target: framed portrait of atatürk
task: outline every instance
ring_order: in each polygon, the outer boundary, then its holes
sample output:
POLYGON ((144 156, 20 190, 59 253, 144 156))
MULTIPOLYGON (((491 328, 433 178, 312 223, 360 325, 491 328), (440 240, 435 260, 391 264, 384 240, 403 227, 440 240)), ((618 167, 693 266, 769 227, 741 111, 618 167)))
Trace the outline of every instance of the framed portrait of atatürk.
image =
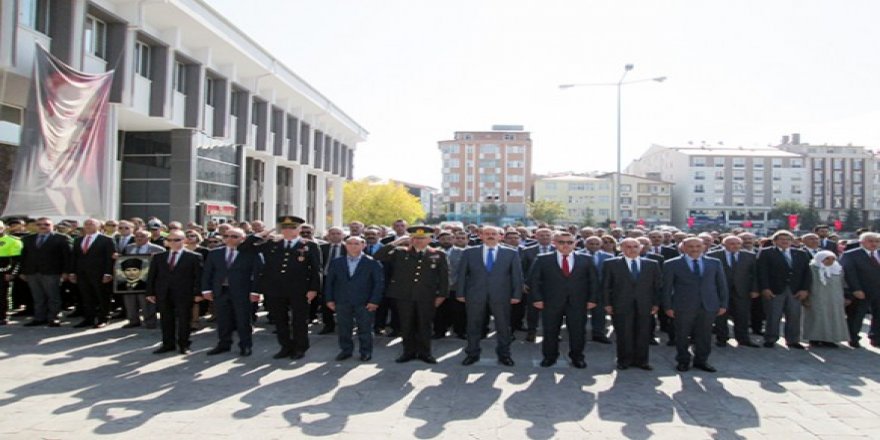
POLYGON ((129 255, 127 256, 121 256, 116 260, 114 269, 113 294, 142 294, 146 293, 146 282, 150 265, 151 255, 129 255))

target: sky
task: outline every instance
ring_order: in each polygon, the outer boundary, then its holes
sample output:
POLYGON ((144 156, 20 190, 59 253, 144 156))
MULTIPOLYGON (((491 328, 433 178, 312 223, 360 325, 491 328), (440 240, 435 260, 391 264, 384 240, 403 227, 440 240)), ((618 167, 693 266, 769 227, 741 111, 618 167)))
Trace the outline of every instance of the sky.
POLYGON ((627 63, 635 66, 626 76, 627 81, 666 76, 664 83, 649 81, 622 87, 622 151, 624 167, 653 144, 676 146, 722 143, 729 146, 765 146, 779 143, 783 135, 800 132, 802 142, 814 144, 861 145, 880 150, 880 18, 880 1, 716 1, 458 0, 205 0, 369 131, 369 140, 356 146, 355 178, 372 175, 440 187, 441 161, 437 141, 452 139, 454 131, 489 130, 493 124, 518 124, 532 133, 534 173, 570 171, 613 171, 616 166, 616 87, 584 87, 560 90, 560 83, 617 83, 627 63))

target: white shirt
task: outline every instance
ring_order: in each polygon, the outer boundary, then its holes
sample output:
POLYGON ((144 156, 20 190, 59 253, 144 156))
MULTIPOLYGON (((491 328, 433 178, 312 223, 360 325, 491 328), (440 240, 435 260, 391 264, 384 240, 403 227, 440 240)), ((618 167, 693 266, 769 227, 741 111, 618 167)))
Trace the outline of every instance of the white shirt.
MULTIPOLYGON (((569 267, 569 271, 573 271, 575 259, 574 257, 574 253, 570 253, 566 258, 568 261, 569 267)), ((563 266, 563 256, 561 252, 556 252, 557 262, 560 268, 564 267, 563 266)))
POLYGON ((298 237, 291 240, 283 240, 284 242, 284 248, 286 249, 291 248, 295 246, 299 243, 300 239, 300 237, 298 237))
POLYGON ((627 268, 631 270, 633 260, 634 261, 636 262, 636 267, 641 271, 641 266, 639 258, 632 259, 628 257, 624 256, 625 261, 627 266, 627 268))
POLYGON ((494 249, 493 254, 493 263, 498 261, 499 247, 500 246, 491 247, 487 245, 484 245, 482 255, 484 264, 486 264, 488 260, 488 255, 489 249, 494 249))

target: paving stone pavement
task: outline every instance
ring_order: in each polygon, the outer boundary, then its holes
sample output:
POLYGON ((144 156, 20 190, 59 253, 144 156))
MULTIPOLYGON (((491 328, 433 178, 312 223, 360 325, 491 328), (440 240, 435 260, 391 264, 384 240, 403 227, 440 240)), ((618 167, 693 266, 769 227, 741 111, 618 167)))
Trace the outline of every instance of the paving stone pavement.
POLYGON ((209 357, 204 353, 217 342, 212 328, 194 334, 192 355, 152 355, 159 342, 159 330, 124 330, 116 323, 103 329, 82 331, 69 328, 25 328, 15 324, 0 329, 0 439, 140 438, 240 438, 257 439, 317 437, 371 439, 472 439, 663 438, 680 439, 791 438, 801 439, 880 438, 880 351, 873 348, 854 350, 848 348, 790 351, 781 345, 774 348, 714 348, 710 361, 720 370, 716 374, 694 371, 681 374, 674 371, 674 347, 651 347, 652 373, 636 369, 614 370, 614 345, 587 344, 587 370, 575 370, 562 360, 552 368, 539 368, 540 345, 524 342, 520 332, 512 350, 517 366, 504 368, 494 361, 494 338, 483 341, 483 360, 470 367, 460 366, 464 341, 452 338, 435 341, 434 351, 441 363, 431 366, 418 361, 402 364, 392 362, 400 352, 399 340, 378 337, 372 362, 333 361, 337 352, 336 337, 311 335, 312 347, 302 361, 272 360, 277 347, 271 330, 259 324, 252 358, 238 358, 237 352, 209 357))

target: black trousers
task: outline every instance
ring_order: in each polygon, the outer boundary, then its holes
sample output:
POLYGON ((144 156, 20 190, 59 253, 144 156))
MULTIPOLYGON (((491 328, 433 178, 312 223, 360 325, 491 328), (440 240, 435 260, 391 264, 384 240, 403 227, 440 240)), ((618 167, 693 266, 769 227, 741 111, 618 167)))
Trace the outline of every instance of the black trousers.
POLYGON ((763 334, 764 328, 765 315, 763 302, 763 298, 759 296, 760 297, 750 299, 750 326, 754 334, 763 334))
POLYGON ((0 274, 0 321, 6 321, 9 307, 10 283, 5 280, 5 274, 0 274))
POLYGON ((525 320, 525 329, 529 332, 536 332, 537 329, 541 311, 533 307, 528 295, 524 293, 522 301, 516 304, 511 305, 511 323, 514 330, 518 330, 523 328, 523 320, 525 320))
POLYGON ((557 305, 544 301, 545 307, 542 311, 543 330, 542 353, 544 358, 556 360, 559 356, 559 339, 562 323, 564 316, 569 338, 569 357, 573 360, 584 360, 585 334, 585 314, 586 304, 574 304, 569 301, 557 305))
POLYGON ((269 293, 265 294, 266 307, 271 315, 276 328, 278 343, 284 348, 299 353, 305 353, 310 346, 308 338, 308 320, 310 305, 304 293, 286 294, 269 293))
POLYGON ((403 341, 403 349, 405 355, 431 355, 431 339, 433 322, 436 309, 433 301, 417 301, 396 299, 395 304, 400 317, 400 330, 403 341))
POLYGON ((880 297, 875 297, 867 296, 864 300, 853 298, 851 304, 846 307, 847 324, 849 332, 850 341, 858 341, 860 338, 859 334, 862 329, 865 316, 869 313, 872 314, 868 336, 872 342, 880 342, 880 297))
POLYGON ((729 308, 725 314, 715 318, 714 329, 715 336, 720 340, 725 340, 729 339, 730 335, 728 324, 728 320, 732 320, 734 325, 734 338, 739 342, 749 341, 749 330, 751 315, 751 299, 748 293, 742 294, 731 292, 729 308))
POLYGON ((84 320, 91 322, 107 322, 109 318, 111 298, 110 284, 102 283, 102 275, 91 275, 79 273, 76 278, 78 290, 81 298, 83 316, 84 320))
POLYGON ((223 287, 219 296, 215 291, 214 304, 219 340, 218 346, 222 348, 230 348, 232 344, 232 335, 233 331, 237 332, 239 339, 239 348, 252 348, 252 304, 249 298, 249 292, 230 292, 229 287, 223 287))
POLYGON ((444 335, 451 326, 454 333, 458 335, 466 335, 466 309, 464 304, 456 300, 454 292, 452 292, 441 305, 437 308, 434 323, 433 330, 435 335, 444 335))
POLYGON ((677 349, 676 361, 679 363, 690 363, 692 358, 689 349, 690 342, 693 341, 694 347, 694 351, 693 360, 694 364, 705 364, 711 351, 712 326, 714 322, 716 313, 710 312, 700 308, 695 310, 675 310, 676 347, 677 349))
POLYGON ((398 312, 396 308, 396 300, 392 298, 383 297, 375 316, 374 330, 378 331, 388 326, 397 331, 401 330, 401 320, 398 312))
POLYGON ((194 300, 192 296, 187 296, 184 298, 172 296, 163 296, 158 299, 158 307, 160 315, 160 321, 163 347, 171 347, 188 348, 190 345, 190 338, 191 328, 190 324, 194 300))
MULTIPOLYGON (((34 302, 28 284, 24 281, 17 277, 16 277, 11 284, 12 291, 11 293, 13 305, 17 307, 23 306, 25 310, 33 310, 34 302)), ((8 307, 3 309, 5 313, 8 309, 8 307)), ((4 279, 3 283, 7 283, 4 279)), ((4 287, 4 292, 6 291, 4 287)))
POLYGON ((654 317, 649 313, 640 313, 634 303, 628 307, 617 306, 613 311, 612 318, 616 340, 617 363, 624 366, 649 364, 649 344, 651 336, 651 328, 654 324, 654 317))

